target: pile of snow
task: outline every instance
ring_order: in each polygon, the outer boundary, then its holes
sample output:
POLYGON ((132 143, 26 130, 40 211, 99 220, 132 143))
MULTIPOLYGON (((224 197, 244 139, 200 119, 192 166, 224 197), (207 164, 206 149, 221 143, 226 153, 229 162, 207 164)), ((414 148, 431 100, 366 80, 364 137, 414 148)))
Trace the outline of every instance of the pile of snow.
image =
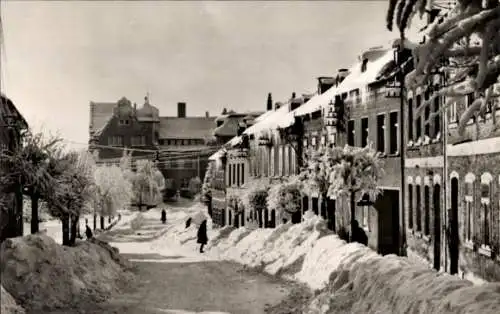
MULTIPOLYGON (((426 265, 407 258, 393 255, 381 256, 365 246, 357 243, 347 243, 327 230, 325 223, 320 217, 304 217, 305 221, 299 224, 285 224, 273 229, 264 229, 250 230, 244 227, 236 229, 231 227, 226 227, 212 233, 212 237, 208 247, 211 255, 221 259, 229 260, 260 269, 270 274, 277 275, 304 283, 317 292, 308 309, 310 313, 497 313, 500 306, 500 283, 493 283, 475 286, 470 282, 448 274, 438 273, 426 265)), ((187 235, 183 239, 187 244, 191 240, 187 235)), ((182 238, 182 233, 177 233, 178 238, 182 238)))
POLYGON ((3 285, 0 285, 1 292, 0 299, 1 308, 0 309, 0 313, 7 314, 23 314, 25 313, 24 309, 17 305, 17 304, 13 297, 4 289, 3 285))
POLYGON ((492 283, 479 286, 475 286, 469 281, 444 273, 439 273, 424 266, 418 266, 405 258, 390 255, 384 257, 373 254, 369 257, 353 255, 347 260, 330 275, 330 282, 327 288, 315 298, 309 307, 308 313, 424 313, 497 313, 500 306, 500 283, 492 283))
POLYGON ((12 295, 19 304, 30 311, 35 312, 42 310, 61 308, 81 302, 98 302, 104 300, 112 293, 117 291, 132 278, 132 274, 128 271, 129 266, 128 262, 120 257, 117 249, 111 247, 106 243, 94 239, 92 242, 86 241, 79 241, 75 247, 64 247, 59 245, 51 238, 43 234, 39 234, 5 240, 0 247, 1 262, 0 269, 3 287, 12 295))

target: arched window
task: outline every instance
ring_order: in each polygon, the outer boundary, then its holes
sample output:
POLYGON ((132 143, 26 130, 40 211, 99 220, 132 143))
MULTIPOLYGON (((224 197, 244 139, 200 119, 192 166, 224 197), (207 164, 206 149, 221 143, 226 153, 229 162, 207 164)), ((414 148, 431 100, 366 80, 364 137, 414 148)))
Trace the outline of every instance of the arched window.
POLYGON ((466 243, 471 243, 474 235, 475 220, 474 201, 474 189, 475 175, 469 172, 465 177, 465 188, 464 186, 465 194, 465 229, 464 227, 465 233, 464 238, 466 243))
POLYGON ((424 181, 425 184, 424 189, 424 230, 423 230, 425 235, 430 235, 430 188, 429 184, 430 184, 428 177, 426 177, 424 181))
POLYGON ((415 212, 416 210, 416 231, 421 232, 422 230, 422 210, 421 205, 422 207, 421 200, 421 178, 417 177, 415 181, 416 189, 415 193, 416 203, 415 212))
POLYGON ((481 219, 482 237, 481 241, 482 247, 489 248, 491 243, 492 233, 491 227, 493 219, 492 220, 491 199, 491 186, 493 179, 492 175, 487 172, 481 175, 481 219))

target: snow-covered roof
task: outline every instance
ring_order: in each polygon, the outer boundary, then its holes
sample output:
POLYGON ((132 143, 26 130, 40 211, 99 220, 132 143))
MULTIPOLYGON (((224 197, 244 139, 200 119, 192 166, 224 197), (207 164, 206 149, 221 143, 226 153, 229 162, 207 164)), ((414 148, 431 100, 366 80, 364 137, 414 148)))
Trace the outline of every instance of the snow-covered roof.
POLYGON ((208 158, 210 160, 214 161, 218 159, 223 155, 224 151, 224 149, 221 149, 217 151, 208 158))
POLYGON ((338 87, 337 93, 341 93, 348 92, 354 89, 361 88, 376 81, 384 67, 390 62, 394 60, 394 56, 393 49, 385 49, 385 50, 380 57, 372 59, 368 59, 368 63, 364 72, 361 71, 361 62, 356 62, 350 69, 350 73, 338 87))
POLYGON ((288 112, 289 114, 289 104, 287 103, 282 106, 276 110, 271 112, 266 118, 259 121, 244 131, 244 134, 255 134, 262 131, 266 129, 270 129, 277 128, 278 126, 282 127, 287 124, 290 125, 294 122, 293 117, 289 117, 288 112))

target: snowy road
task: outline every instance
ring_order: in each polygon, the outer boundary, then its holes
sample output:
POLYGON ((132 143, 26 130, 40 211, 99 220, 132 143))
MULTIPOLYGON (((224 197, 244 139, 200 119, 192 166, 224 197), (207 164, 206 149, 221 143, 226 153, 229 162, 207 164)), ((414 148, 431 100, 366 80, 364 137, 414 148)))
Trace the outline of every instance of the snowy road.
POLYGON ((137 285, 124 293, 113 297, 107 302, 85 312, 145 314, 154 313, 251 313, 265 313, 266 306, 277 304, 289 294, 291 288, 288 284, 261 274, 247 272, 238 264, 220 261, 213 257, 198 253, 195 247, 181 245, 163 236, 166 232, 183 225, 189 214, 181 208, 168 210, 168 224, 164 225, 159 222, 160 210, 154 209, 142 214, 140 226, 132 228, 130 223, 119 223, 112 233, 111 244, 119 248, 121 253, 132 261, 137 268, 138 278, 137 285))

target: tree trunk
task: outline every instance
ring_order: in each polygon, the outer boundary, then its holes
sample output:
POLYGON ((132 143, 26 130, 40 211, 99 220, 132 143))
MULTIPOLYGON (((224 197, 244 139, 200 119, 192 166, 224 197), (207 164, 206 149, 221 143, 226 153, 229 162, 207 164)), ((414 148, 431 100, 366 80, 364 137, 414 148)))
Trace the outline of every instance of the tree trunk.
POLYGON ((350 222, 351 220, 351 227, 350 238, 350 242, 353 242, 354 227, 355 215, 355 192, 351 192, 350 199, 350 203, 351 217, 350 222))
POLYGON ((71 224, 70 229, 69 245, 72 246, 74 246, 76 242, 77 232, 77 228, 79 220, 79 216, 74 216, 72 215, 70 219, 71 224))
POLYGON ((63 214, 62 219, 62 232, 63 240, 62 244, 67 246, 70 245, 70 225, 69 214, 63 214))
POLYGON ((104 230, 104 225, 105 221, 104 216, 100 216, 100 226, 101 230, 104 230))
POLYGON ((19 180, 17 184, 15 195, 16 217, 16 236, 23 236, 24 234, 23 226, 24 228, 23 213, 23 188, 21 183, 21 179, 19 177, 19 180))
POLYGON ((31 234, 34 234, 39 232, 39 195, 34 193, 31 197, 31 234))

